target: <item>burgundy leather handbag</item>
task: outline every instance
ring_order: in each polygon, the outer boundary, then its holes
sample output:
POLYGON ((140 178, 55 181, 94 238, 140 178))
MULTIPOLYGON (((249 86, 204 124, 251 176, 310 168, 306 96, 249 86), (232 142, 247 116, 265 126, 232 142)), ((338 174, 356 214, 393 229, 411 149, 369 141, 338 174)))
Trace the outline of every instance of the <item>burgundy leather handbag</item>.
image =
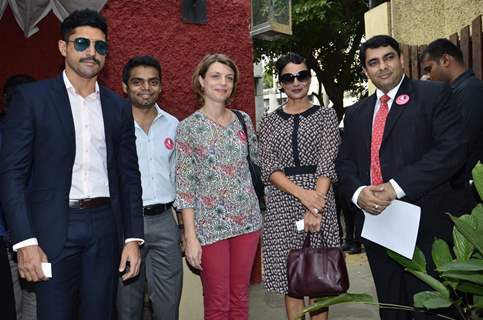
POLYGON ((302 249, 290 250, 287 263, 288 289, 288 295, 292 297, 301 299, 307 296, 311 298, 317 297, 338 295, 347 291, 349 287, 349 280, 343 251, 337 247, 332 247, 310 248, 310 235, 307 234, 302 249))

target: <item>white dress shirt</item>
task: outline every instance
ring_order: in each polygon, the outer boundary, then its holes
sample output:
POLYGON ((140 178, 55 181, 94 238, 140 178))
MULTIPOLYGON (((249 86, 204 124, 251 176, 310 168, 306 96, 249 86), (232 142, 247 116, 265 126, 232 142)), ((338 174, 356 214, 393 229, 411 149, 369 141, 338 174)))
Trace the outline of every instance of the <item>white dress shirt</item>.
MULTIPOLYGON (((400 87, 403 81, 405 76, 403 75, 398 85, 389 91, 386 95, 390 98, 387 103, 388 105, 388 113, 392 106, 393 102, 400 87)), ((389 182, 395 190, 397 198, 399 199, 405 196, 405 192, 403 190, 394 179, 390 179, 389 182)), ((373 122, 380 107, 380 98, 385 94, 380 89, 376 89, 376 104, 374 109, 373 118, 373 122)), ((363 185, 358 188, 354 193, 352 197, 352 202, 359 208, 357 201, 362 190, 367 185, 363 185)))
POLYGON ((143 205, 164 204, 174 201, 176 195, 175 188, 175 143, 176 131, 179 121, 173 116, 163 110, 156 104, 155 107, 157 114, 150 127, 147 134, 135 121, 136 144, 139 166, 141 176, 143 205))
POLYGON ((79 199, 101 197, 109 197, 109 191, 107 167, 107 155, 103 116, 98 83, 96 81, 95 91, 85 98, 78 94, 64 72, 63 77, 68 94, 75 128, 75 144, 76 148, 75 157, 72 173, 72 182, 69 197, 71 199, 79 199))

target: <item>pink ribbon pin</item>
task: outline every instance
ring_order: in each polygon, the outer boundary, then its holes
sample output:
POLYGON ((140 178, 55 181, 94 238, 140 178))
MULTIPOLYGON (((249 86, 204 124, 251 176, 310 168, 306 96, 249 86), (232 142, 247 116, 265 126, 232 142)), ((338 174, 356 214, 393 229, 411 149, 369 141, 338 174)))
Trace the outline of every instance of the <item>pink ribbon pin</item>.
POLYGON ((165 139, 164 143, 165 147, 169 150, 172 150, 174 146, 173 140, 169 137, 165 139))
POLYGON ((404 105, 408 103, 410 99, 408 95, 406 94, 401 94, 403 95, 399 95, 396 99, 396 103, 399 105, 404 105))
POLYGON ((241 131, 238 131, 238 135, 242 141, 246 141, 247 139, 247 137, 244 131, 243 130, 239 130, 241 131))

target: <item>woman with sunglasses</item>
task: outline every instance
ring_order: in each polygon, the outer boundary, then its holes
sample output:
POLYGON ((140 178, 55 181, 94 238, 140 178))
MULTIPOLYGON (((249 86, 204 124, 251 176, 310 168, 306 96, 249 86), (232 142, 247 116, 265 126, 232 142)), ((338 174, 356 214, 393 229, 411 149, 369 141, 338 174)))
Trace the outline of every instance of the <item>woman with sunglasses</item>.
MULTIPOLYGON (((287 315, 289 320, 295 319, 304 307, 304 300, 288 296, 287 261, 289 250, 301 248, 308 232, 312 247, 329 246, 340 246, 340 241, 334 195, 332 184, 336 178, 334 163, 340 139, 336 114, 333 109, 312 104, 308 97, 311 78, 311 73, 303 57, 296 53, 290 53, 279 58, 275 65, 278 75, 280 84, 288 99, 287 103, 268 115, 262 120, 260 132, 260 147, 262 176, 267 186, 266 195, 267 212, 264 218, 263 243, 263 255, 265 286, 268 291, 284 294, 287 315), (304 231, 297 231, 296 222, 303 219, 304 231)), ((326 310, 316 315, 312 315, 312 319, 327 319, 328 314, 326 310)))
POLYGON ((204 57, 193 74, 193 88, 203 106, 180 123, 177 130, 176 148, 177 162, 176 176, 177 192, 175 206, 182 211, 184 225, 185 255, 188 262, 192 267, 201 270, 204 301, 204 319, 217 319, 244 320, 248 319, 248 289, 251 271, 260 235, 262 221, 257 197, 251 181, 247 158, 247 141, 249 141, 251 159, 257 162, 258 156, 256 137, 249 117, 246 113, 241 112, 247 126, 247 135, 233 111, 225 107, 234 96, 239 75, 238 69, 232 60, 223 54, 212 54, 204 57))

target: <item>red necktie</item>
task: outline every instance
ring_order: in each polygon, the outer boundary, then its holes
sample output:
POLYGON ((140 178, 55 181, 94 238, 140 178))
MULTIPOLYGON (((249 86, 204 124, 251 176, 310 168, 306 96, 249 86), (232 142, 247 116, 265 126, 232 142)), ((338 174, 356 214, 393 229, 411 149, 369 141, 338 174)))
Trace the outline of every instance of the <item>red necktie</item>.
POLYGON ((385 124, 388 113, 388 104, 386 103, 390 100, 390 96, 384 95, 380 99, 380 105, 379 109, 376 114, 373 124, 371 146, 371 183, 377 185, 383 183, 380 163, 379 152, 383 137, 385 124))

